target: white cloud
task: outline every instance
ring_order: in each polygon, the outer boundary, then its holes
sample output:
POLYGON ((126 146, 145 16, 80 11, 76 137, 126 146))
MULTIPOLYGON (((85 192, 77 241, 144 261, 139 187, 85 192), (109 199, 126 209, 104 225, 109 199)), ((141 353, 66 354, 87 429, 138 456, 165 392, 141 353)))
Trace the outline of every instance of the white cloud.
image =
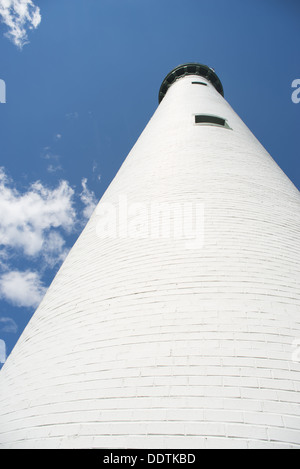
POLYGON ((87 178, 83 178, 81 182, 83 190, 82 191, 80 195, 80 198, 85 207, 83 211, 83 214, 85 218, 89 218, 96 207, 97 203, 97 200, 93 191, 90 191, 87 187, 87 178))
POLYGON ((0 170, 0 211, 1 215, 0 224, 0 245, 2 245, 3 258, 5 255, 5 249, 14 248, 21 249, 26 256, 34 256, 44 253, 56 254, 59 259, 64 249, 64 242, 62 238, 58 233, 55 236, 52 231, 60 228, 68 233, 72 232, 76 222, 76 212, 73 206, 73 199, 74 191, 70 186, 67 181, 61 181, 56 189, 50 189, 44 186, 39 181, 32 184, 26 192, 21 194, 13 185, 12 182, 6 175, 2 167, 0 170))
POLYGON ((41 21, 41 16, 39 7, 34 4, 31 0, 0 0, 0 16, 4 24, 8 27, 8 31, 5 35, 18 47, 21 49, 28 41, 27 33, 28 29, 36 29, 39 25, 41 21))
POLYGON ((2 275, 0 279, 0 297, 16 306, 23 307, 37 307, 46 292, 46 288, 41 282, 39 274, 36 272, 27 271, 23 272, 15 270, 17 271, 8 272, 2 275))
MULTIPOLYGON (((64 260, 69 251, 64 235, 76 232, 82 225, 79 221, 79 208, 77 213, 74 207, 75 192, 66 180, 61 181, 56 188, 50 189, 38 181, 32 184, 26 189, 21 192, 7 175, 4 169, 0 167, 0 268, 1 272, 0 283, 0 298, 16 306, 23 307, 36 307, 47 290, 42 281, 43 272, 48 268, 53 268, 64 260), (38 262, 38 267, 34 268, 30 265, 21 269, 12 265, 15 258, 21 258, 23 262, 38 262)), ((94 192, 87 188, 87 179, 83 178, 81 182, 82 188, 79 197, 83 205, 83 214, 85 218, 89 218, 97 203, 94 192)), ((0 331, 4 320, 0 318, 0 331)), ((8 321, 4 326, 9 327, 8 321)))
POLYGON ((58 232, 52 231, 44 241, 43 246, 43 250, 42 254, 43 258, 46 263, 46 266, 52 268, 58 263, 63 262, 67 255, 69 251, 69 249, 65 247, 65 241, 62 236, 58 232))

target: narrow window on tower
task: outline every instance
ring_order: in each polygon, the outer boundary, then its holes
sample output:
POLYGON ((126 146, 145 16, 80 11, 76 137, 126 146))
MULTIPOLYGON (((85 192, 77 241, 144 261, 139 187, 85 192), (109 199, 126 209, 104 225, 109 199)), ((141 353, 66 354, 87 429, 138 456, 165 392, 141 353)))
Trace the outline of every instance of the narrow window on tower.
POLYGON ((192 84, 197 84, 207 86, 207 84, 203 82, 197 81, 193 81, 192 84))
POLYGON ((204 115, 200 114, 202 115, 195 115, 195 122, 196 124, 205 125, 212 125, 222 127, 229 129, 230 129, 229 125, 227 123, 226 119, 213 115, 204 115))

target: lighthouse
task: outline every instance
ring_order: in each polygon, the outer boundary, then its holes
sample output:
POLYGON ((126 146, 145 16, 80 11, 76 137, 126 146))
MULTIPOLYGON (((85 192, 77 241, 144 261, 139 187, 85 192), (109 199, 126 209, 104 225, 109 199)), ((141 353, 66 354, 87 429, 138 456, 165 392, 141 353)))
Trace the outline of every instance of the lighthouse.
POLYGON ((300 339, 300 196, 297 189, 226 101, 222 84, 215 71, 207 65, 188 63, 173 69, 161 83, 158 108, 122 165, 54 279, 45 296, 0 372, 0 448, 199 448, 272 449, 300 447, 300 363, 298 351, 300 339))

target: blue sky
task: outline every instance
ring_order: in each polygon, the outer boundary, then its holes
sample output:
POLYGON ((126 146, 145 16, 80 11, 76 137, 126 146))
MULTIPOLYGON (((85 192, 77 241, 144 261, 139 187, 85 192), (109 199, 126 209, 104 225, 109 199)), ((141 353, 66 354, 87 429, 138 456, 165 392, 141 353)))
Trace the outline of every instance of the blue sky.
POLYGON ((6 102, 0 105, 0 363, 10 353, 70 248, 82 230, 95 203, 99 200, 158 105, 158 91, 163 78, 171 69, 184 62, 200 62, 213 67, 221 80, 227 100, 296 186, 300 188, 299 136, 300 132, 300 104, 292 102, 292 82, 300 77, 299 45, 300 41, 300 2, 296 0, 215 0, 211 2, 198 0, 0 0, 0 78, 6 83, 6 102))

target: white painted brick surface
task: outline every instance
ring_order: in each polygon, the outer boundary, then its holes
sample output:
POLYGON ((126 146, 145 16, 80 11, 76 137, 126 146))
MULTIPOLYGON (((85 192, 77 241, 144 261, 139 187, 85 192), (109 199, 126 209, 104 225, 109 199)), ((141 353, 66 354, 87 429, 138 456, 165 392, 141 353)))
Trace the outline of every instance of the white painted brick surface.
POLYGON ((123 236, 102 239, 97 236, 97 226, 104 221, 96 210, 55 278, 46 295, 0 373, 0 448, 7 448, 219 448, 285 448, 300 447, 299 366, 294 342, 300 339, 300 197, 298 191, 227 103, 208 82, 208 87, 191 85, 195 77, 187 76, 173 84, 100 202, 99 207, 106 203, 117 204, 120 196, 126 196, 127 204, 160 202, 183 204, 187 202, 201 203, 204 207, 204 245, 197 249, 186 249, 186 240, 167 238, 130 239, 123 236), (197 113, 215 114, 226 119, 232 130, 211 126, 194 125, 193 116, 197 113))

